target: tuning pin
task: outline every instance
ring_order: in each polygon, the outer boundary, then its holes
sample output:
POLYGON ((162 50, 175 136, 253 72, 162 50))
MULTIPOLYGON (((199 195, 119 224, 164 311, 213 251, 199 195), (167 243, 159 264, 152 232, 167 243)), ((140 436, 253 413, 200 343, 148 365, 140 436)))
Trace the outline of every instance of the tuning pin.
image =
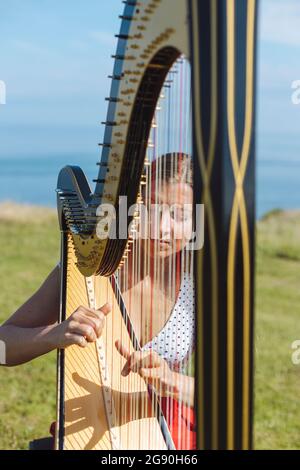
POLYGON ((119 15, 119 18, 122 20, 129 21, 131 21, 135 18, 132 16, 119 15))
POLYGON ((98 146, 105 148, 110 148, 113 146, 111 144, 107 143, 99 143, 98 146))

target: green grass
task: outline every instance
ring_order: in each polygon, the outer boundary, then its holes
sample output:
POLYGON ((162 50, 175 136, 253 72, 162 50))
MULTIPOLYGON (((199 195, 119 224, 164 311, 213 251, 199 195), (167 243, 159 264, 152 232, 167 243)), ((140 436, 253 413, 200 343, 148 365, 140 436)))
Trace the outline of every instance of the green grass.
POLYGON ((294 449, 300 447, 300 401, 299 397, 300 381, 300 366, 293 365, 291 359, 291 343, 296 339, 300 339, 300 325, 299 321, 300 305, 300 212, 283 212, 277 211, 258 223, 257 232, 256 297, 256 311, 255 348, 256 352, 255 409, 255 441, 257 449, 294 449))
MULTIPOLYGON (((300 213, 274 211, 257 224, 256 322, 255 339, 256 366, 255 383, 255 447, 259 449, 289 449, 299 447, 300 425, 300 366, 293 365, 291 361, 291 343, 300 337, 299 311, 300 301, 300 249, 299 245, 300 233, 300 213)), ((59 252, 59 233, 55 214, 37 212, 33 211, 31 216, 25 215, 22 221, 16 221, 16 217, 0 218, 0 253, 1 257, 0 274, 0 322, 4 320, 35 291, 58 260, 59 252)), ((26 449, 30 440, 48 435, 49 424, 55 419, 56 355, 52 353, 29 364, 11 369, 0 368, 0 449, 26 449)))
MULTIPOLYGON (((15 217, 10 215, 2 220, 0 211, 0 287, 0 323, 12 313, 36 290, 57 262, 59 258, 59 235, 57 217, 48 211, 44 214, 38 211, 30 216, 19 216, 24 220, 18 221, 14 220, 21 208, 14 210, 15 217)), ((35 438, 48 436, 49 426, 55 418, 56 356, 54 352, 49 355, 38 359, 29 364, 14 368, 0 368, 0 449, 27 449, 29 441, 35 438)))

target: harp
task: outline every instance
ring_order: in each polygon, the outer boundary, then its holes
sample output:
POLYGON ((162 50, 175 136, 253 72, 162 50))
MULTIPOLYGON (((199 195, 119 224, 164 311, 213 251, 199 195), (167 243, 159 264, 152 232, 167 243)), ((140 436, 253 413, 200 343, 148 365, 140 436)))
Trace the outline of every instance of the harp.
POLYGON ((100 339, 84 348, 73 346, 58 352, 57 419, 55 449, 149 449, 250 448, 252 444, 252 363, 254 174, 253 131, 254 69, 256 4, 254 0, 243 1, 127 0, 123 12, 114 66, 98 174, 93 192, 79 167, 65 167, 59 174, 57 188, 58 211, 61 230, 61 296, 60 321, 66 320, 81 304, 95 310, 108 301, 112 306, 100 339), (125 377, 121 373, 126 360, 115 345, 118 340, 127 346, 127 355, 156 350, 163 360, 161 367, 171 371, 171 381, 164 390, 164 380, 153 380, 156 369, 152 363, 144 375, 133 371, 125 377), (196 204, 204 203, 206 226, 196 212, 196 204), (239 21, 239 37, 235 36, 235 25, 239 21), (187 214, 184 207, 192 204, 192 209, 187 214), (217 233, 223 233, 222 241, 217 238, 217 233), (202 231, 206 241, 202 249, 202 231))

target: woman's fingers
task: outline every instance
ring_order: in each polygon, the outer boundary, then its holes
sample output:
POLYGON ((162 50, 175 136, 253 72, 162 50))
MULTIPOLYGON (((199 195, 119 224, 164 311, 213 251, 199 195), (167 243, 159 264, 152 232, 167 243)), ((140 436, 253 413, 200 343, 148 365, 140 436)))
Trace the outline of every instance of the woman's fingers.
POLYGON ((148 384, 153 386, 159 394, 164 395, 171 395, 179 393, 179 388, 174 375, 166 372, 165 368, 154 368, 150 369, 143 368, 138 372, 141 376, 148 384))
POLYGON ((101 312, 105 315, 105 316, 109 314, 110 313, 112 309, 111 304, 107 302, 107 303, 102 306, 102 307, 97 310, 101 312))
POLYGON ((130 352, 123 344, 120 340, 117 340, 115 343, 116 348, 121 355, 127 360, 130 358, 130 352))
POLYGON ((71 321, 74 320, 81 324, 86 324, 93 327, 97 338, 101 335, 104 325, 105 321, 105 316, 111 311, 111 307, 109 303, 107 303, 97 310, 92 309, 82 306, 77 309, 72 316, 71 321))
POLYGON ((91 317, 92 318, 103 319, 103 317, 107 316, 111 311, 111 306, 108 302, 98 309, 93 309, 81 306, 74 312, 74 315, 79 314, 91 317))
POLYGON ((97 310, 90 309, 84 306, 79 306, 68 319, 57 325, 52 331, 51 336, 51 340, 56 347, 63 349, 73 344, 76 344, 82 347, 86 346, 88 342, 95 342, 102 332, 105 322, 106 315, 111 311, 111 307, 109 303, 107 303, 97 310))
POLYGON ((128 376, 131 371, 134 371, 133 366, 134 368, 136 364, 141 358, 142 353, 140 351, 139 353, 135 352, 128 357, 128 359, 121 372, 121 375, 125 377, 128 376))
POLYGON ((120 374, 125 377, 129 375, 130 372, 139 372, 143 367, 146 371, 149 368, 154 370, 159 368, 164 365, 163 359, 156 353, 152 351, 143 351, 135 352, 131 354, 128 348, 119 340, 115 341, 115 345, 120 354, 127 360, 120 374))
POLYGON ((156 353, 151 351, 146 351, 144 352, 139 353, 135 353, 131 356, 130 367, 131 371, 136 372, 137 372, 142 368, 156 368, 161 366, 163 361, 161 357, 156 353))
POLYGON ((160 378, 161 370, 160 372, 159 368, 141 368, 139 372, 141 376, 142 377, 151 383, 156 380, 160 378))
POLYGON ((139 372, 139 369, 143 367, 149 368, 153 368, 161 366, 161 358, 155 353, 147 351, 142 352, 136 352, 130 355, 130 357, 126 357, 127 361, 121 373, 123 376, 127 376, 131 372, 139 372))
POLYGON ((142 354, 136 352, 132 354, 130 354, 130 352, 128 348, 119 340, 118 339, 115 343, 116 348, 121 355, 126 359, 126 363, 121 372, 122 377, 123 376, 127 376, 130 372, 131 362, 135 360, 136 355, 142 354))
POLYGON ((77 345, 83 348, 84 348, 87 346, 87 342, 84 336, 78 334, 72 333, 66 333, 66 338, 67 342, 66 346, 77 345))
POLYGON ((139 372, 140 376, 144 379, 147 384, 153 386, 156 390, 160 388, 160 382, 161 378, 160 375, 161 371, 157 368, 151 369, 141 368, 139 372))
POLYGON ((83 323, 79 323, 73 322, 75 323, 70 323, 70 333, 80 335, 85 338, 88 342, 95 342, 97 338, 97 336, 92 326, 83 323))
POLYGON ((156 353, 152 351, 135 352, 131 354, 128 350, 119 339, 115 344, 115 345, 120 354, 127 360, 120 374, 125 377, 131 372, 138 372, 141 377, 145 380, 147 384, 152 385, 160 395, 165 396, 178 394, 179 390, 175 378, 169 369, 167 363, 156 353))
POLYGON ((102 315, 103 318, 99 317, 100 318, 92 317, 87 314, 85 315, 81 314, 76 317, 77 322, 81 324, 85 324, 91 326, 94 330, 98 338, 101 334, 104 326, 104 316, 102 315))

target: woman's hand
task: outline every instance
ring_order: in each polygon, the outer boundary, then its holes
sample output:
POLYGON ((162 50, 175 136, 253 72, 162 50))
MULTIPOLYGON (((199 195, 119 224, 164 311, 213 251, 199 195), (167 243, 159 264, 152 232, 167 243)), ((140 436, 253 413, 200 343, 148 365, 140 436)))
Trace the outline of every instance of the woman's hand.
POLYGON ((170 369, 166 361, 159 356, 156 352, 150 350, 148 351, 130 353, 126 347, 118 340, 115 345, 120 354, 126 359, 126 363, 121 373, 123 376, 127 376, 131 372, 138 373, 147 383, 155 388, 157 393, 162 397, 171 397, 176 398, 179 393, 179 379, 180 375, 170 369))
POLYGON ((65 348, 72 345, 77 345, 84 348, 90 342, 95 342, 101 335, 105 322, 105 317, 111 310, 111 306, 107 303, 97 310, 95 310, 82 306, 81 306, 66 320, 56 326, 49 332, 49 336, 48 338, 54 348, 64 349, 65 348))

